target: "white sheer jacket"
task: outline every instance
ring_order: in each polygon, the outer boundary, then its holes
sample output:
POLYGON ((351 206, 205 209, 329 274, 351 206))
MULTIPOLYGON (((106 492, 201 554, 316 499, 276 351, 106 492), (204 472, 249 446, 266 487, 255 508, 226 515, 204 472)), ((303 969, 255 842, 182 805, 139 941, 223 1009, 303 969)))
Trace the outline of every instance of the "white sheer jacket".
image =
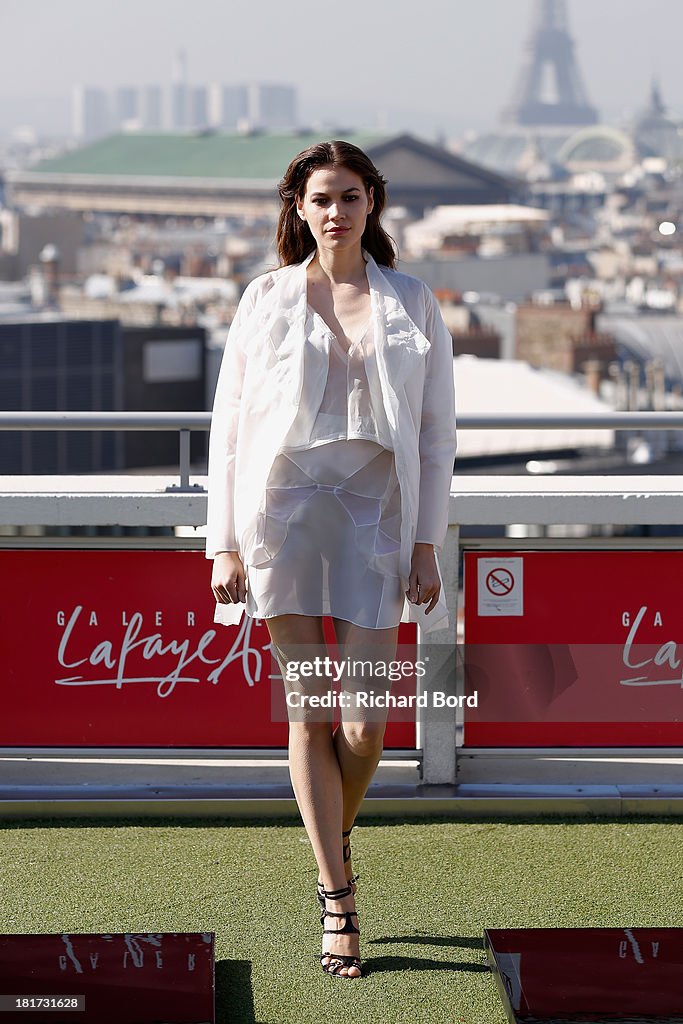
MULTIPOLYGON (((306 343, 307 269, 313 253, 304 262, 261 275, 249 284, 242 297, 228 335, 215 392, 209 446, 206 558, 212 558, 221 550, 237 550, 245 566, 257 566, 271 556, 263 547, 266 482, 274 460, 296 416, 312 414, 301 406, 305 361, 307 382, 318 380, 324 389, 329 359, 327 350, 306 343)), ((382 403, 390 434, 401 495, 401 534, 399 564, 403 590, 407 590, 414 543, 433 543, 437 555, 444 542, 448 523, 448 505, 456 447, 452 341, 432 291, 420 280, 380 265, 364 250, 371 302, 375 344, 364 355, 373 402, 382 403)), ((448 614, 442 590, 437 606, 426 617, 425 606, 406 601, 401 621, 417 621, 425 632, 448 627, 448 614)), ((217 603, 215 620, 227 624, 239 624, 245 605, 217 603)), ((308 386, 305 394, 315 396, 317 388, 308 386)))

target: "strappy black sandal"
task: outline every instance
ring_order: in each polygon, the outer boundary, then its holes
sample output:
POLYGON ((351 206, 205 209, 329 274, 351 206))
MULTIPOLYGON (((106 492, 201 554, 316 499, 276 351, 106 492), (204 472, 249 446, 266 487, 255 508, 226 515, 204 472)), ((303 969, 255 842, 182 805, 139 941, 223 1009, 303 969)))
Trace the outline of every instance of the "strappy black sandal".
MULTIPOLYGON (((343 859, 344 863, 351 859, 351 854, 350 835, 354 825, 350 829, 342 832, 343 844, 343 859)), ((348 884, 356 882, 360 876, 359 874, 355 874, 348 880, 348 884)))
MULTIPOLYGON (((323 972, 337 978, 357 980, 356 976, 344 975, 338 972, 344 967, 350 968, 355 967, 361 970, 361 961, 358 956, 346 955, 327 952, 320 953, 320 959, 323 972), (322 963, 324 958, 329 958, 330 962, 326 965, 322 963)), ((360 930, 352 923, 352 917, 357 915, 356 911, 338 912, 330 912, 324 907, 320 919, 324 927, 325 917, 345 918, 344 924, 341 928, 332 930, 323 927, 323 934, 339 935, 344 934, 360 934, 360 930)), ((349 884, 345 888, 333 891, 322 890, 324 899, 339 900, 353 894, 349 884)), ((363 977, 362 972, 358 977, 363 977)))
MULTIPOLYGON (((351 858, 350 837, 351 832, 354 826, 348 830, 342 832, 343 844, 343 858, 344 864, 351 858)), ((324 888, 319 880, 316 887, 317 893, 317 898, 322 912, 325 910, 325 905, 324 888)), ((347 881, 348 886, 354 884, 360 879, 360 873, 354 873, 347 881)))

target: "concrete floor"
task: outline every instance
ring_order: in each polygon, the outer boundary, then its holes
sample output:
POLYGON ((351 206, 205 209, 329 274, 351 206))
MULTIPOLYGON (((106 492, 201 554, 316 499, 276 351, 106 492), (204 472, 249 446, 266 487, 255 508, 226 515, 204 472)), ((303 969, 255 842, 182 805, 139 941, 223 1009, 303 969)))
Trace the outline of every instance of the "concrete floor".
MULTIPOLYGON (((225 752, 190 752, 112 751, 13 751, 6 748, 0 752, 0 819, 29 817, 50 818, 81 817, 237 817, 298 815, 284 756, 225 756, 225 752)), ((420 781, 418 760, 404 756, 392 759, 389 752, 381 762, 362 808, 361 815, 424 817, 435 815, 521 817, 544 815, 593 815, 617 817, 627 814, 683 817, 683 757, 654 755, 597 757, 595 752, 567 755, 532 752, 469 751, 459 753, 457 785, 423 786, 420 781)))

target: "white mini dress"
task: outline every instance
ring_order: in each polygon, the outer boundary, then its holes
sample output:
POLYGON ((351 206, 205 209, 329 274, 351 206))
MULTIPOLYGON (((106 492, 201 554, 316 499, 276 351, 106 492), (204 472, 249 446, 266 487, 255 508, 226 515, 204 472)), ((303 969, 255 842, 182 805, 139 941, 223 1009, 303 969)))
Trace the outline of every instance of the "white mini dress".
POLYGON ((398 626, 405 603, 399 573, 401 509, 399 487, 384 410, 373 406, 363 353, 365 345, 374 343, 371 319, 346 352, 320 315, 309 307, 306 322, 306 344, 329 350, 327 375, 315 418, 307 423, 297 416, 274 461, 266 485, 264 546, 271 558, 257 566, 246 565, 247 585, 246 614, 254 618, 267 618, 282 614, 331 615, 367 628, 388 628, 398 626))

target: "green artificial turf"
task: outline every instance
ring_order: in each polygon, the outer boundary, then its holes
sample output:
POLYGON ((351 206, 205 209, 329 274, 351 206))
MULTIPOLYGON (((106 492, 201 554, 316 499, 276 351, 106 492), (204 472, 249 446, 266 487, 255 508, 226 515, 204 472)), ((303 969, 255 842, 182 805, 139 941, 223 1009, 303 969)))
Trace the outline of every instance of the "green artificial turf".
POLYGON ((2 829, 0 932, 103 932, 216 931, 217 1024, 338 1024, 504 1024, 505 1018, 482 950, 483 927, 683 926, 683 824, 644 820, 523 822, 373 822, 362 819, 353 832, 354 867, 361 872, 357 898, 367 976, 355 982, 325 978, 317 960, 321 933, 314 890, 316 874, 308 841, 300 824, 210 822, 144 823, 6 822, 2 829))

